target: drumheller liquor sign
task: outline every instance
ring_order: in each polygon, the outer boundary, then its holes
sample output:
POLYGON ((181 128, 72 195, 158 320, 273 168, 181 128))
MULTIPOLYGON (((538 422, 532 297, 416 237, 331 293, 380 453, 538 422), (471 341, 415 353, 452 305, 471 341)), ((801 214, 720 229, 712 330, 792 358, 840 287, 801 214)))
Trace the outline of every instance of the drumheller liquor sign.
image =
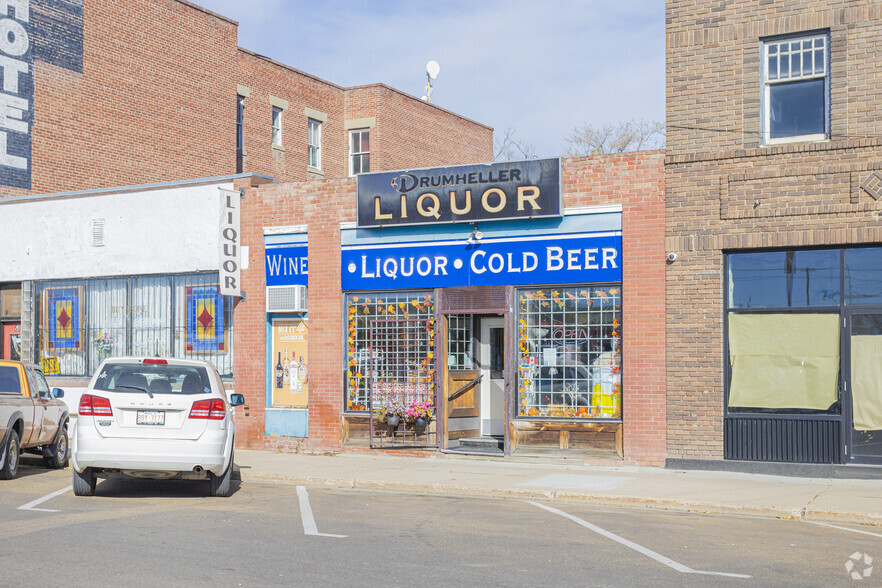
POLYGON ((557 216, 561 215, 561 163, 559 158, 545 159, 361 174, 357 176, 358 212, 358 227, 368 227, 480 221, 557 216))

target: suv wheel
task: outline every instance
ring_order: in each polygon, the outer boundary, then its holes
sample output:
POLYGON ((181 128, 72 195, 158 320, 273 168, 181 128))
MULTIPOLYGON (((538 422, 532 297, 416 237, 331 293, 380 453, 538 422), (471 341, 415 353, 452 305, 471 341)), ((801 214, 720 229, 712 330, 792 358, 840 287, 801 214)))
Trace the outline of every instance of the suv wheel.
POLYGON ((218 477, 214 473, 210 473, 210 482, 211 496, 220 497, 228 497, 231 493, 231 483, 233 467, 233 455, 231 454, 230 462, 226 471, 218 477))
POLYGON ((96 479, 93 469, 86 467, 82 473, 77 472, 76 469, 72 469, 73 475, 73 488, 75 496, 93 496, 96 485, 96 479))

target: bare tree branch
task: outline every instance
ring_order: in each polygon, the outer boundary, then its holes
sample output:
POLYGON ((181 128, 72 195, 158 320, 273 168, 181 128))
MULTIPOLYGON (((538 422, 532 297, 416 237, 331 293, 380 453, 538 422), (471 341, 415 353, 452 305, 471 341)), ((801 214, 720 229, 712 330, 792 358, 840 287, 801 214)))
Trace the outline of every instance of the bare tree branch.
POLYGON ((657 121, 633 120, 600 126, 586 124, 576 127, 567 138, 568 148, 564 156, 573 157, 663 148, 665 140, 664 123, 657 121))
POLYGON ((494 161, 502 160, 531 159, 536 157, 536 149, 534 145, 517 138, 515 130, 510 127, 504 133, 503 137, 494 141, 494 161))

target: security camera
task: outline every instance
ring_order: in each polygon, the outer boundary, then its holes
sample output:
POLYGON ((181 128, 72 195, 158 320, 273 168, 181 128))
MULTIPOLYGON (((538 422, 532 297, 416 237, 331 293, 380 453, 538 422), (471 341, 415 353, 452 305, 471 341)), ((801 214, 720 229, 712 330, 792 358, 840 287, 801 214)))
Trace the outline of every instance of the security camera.
POLYGON ((677 260, 678 256, 676 253, 672 252, 667 254, 667 261, 672 263, 673 262, 677 260))

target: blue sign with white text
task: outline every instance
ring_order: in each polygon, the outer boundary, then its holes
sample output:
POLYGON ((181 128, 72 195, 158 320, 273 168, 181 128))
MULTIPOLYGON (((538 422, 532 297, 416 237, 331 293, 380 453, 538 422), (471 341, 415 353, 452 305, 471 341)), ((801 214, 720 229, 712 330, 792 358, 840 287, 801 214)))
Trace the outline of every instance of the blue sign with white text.
POLYGON ((301 244, 277 246, 266 246, 265 257, 266 286, 308 285, 308 247, 306 243, 301 244))
POLYGON ((622 280, 622 240, 620 231, 606 232, 484 239, 474 244, 461 240, 436 242, 402 243, 386 245, 344 246, 341 260, 342 290, 408 289, 465 286, 554 284, 616 282, 622 280))

